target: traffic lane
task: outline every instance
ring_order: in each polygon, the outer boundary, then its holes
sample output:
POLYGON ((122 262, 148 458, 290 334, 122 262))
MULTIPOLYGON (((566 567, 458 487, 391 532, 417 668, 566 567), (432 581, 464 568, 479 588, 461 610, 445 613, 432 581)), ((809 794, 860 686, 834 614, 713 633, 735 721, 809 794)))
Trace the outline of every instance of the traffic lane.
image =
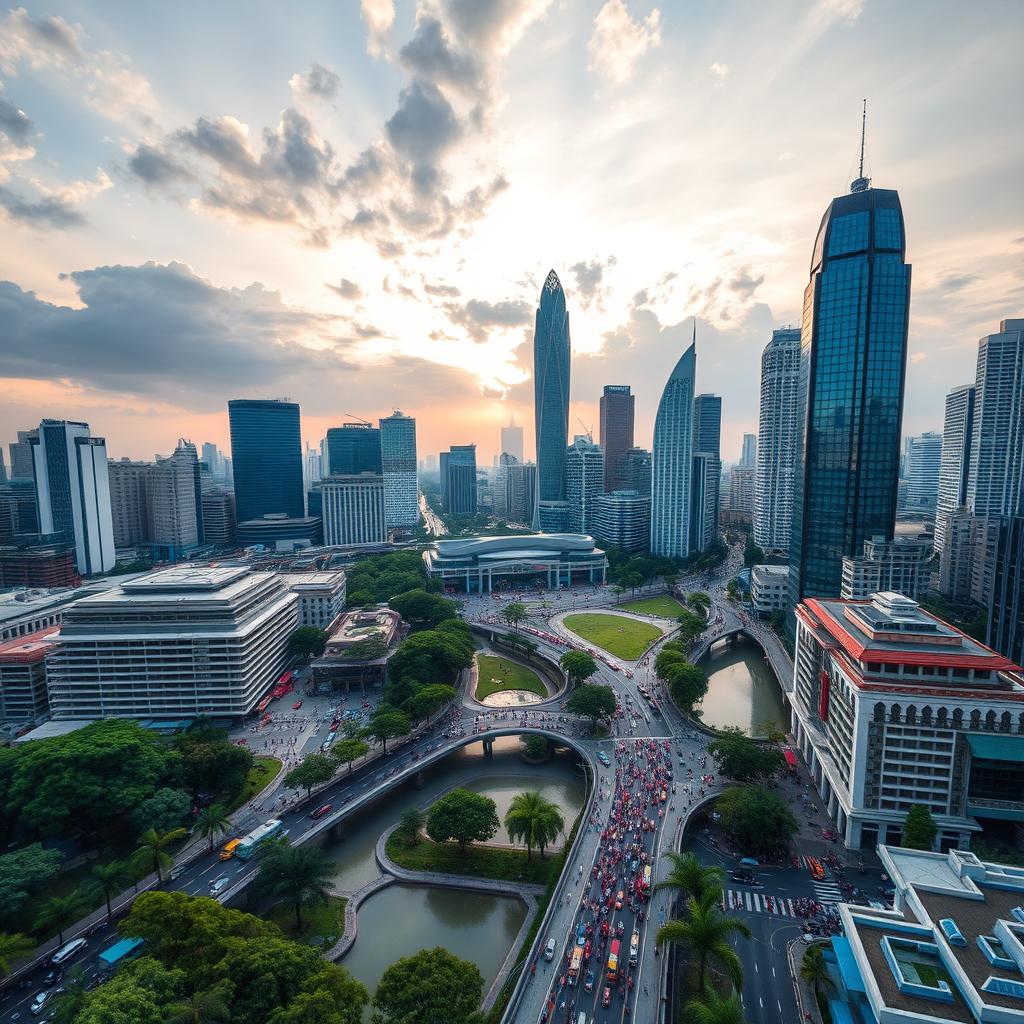
POLYGON ((796 924, 781 924, 778 920, 755 915, 737 914, 751 930, 751 938, 736 937, 733 942, 741 961, 743 973, 742 997, 746 1013, 752 1024, 774 1024, 778 1021, 796 1021, 800 1019, 793 988, 786 951, 789 942, 799 937, 800 929, 796 924))

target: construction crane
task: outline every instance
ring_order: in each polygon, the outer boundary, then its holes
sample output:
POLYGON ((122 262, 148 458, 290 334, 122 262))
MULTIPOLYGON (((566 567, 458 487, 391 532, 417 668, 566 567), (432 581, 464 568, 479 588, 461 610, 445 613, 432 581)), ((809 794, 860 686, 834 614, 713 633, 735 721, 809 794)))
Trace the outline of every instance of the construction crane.
POLYGON ((345 412, 345 415, 351 418, 355 422, 361 423, 363 425, 368 426, 372 425, 371 421, 362 418, 353 414, 345 412))
POLYGON ((578 421, 581 427, 583 428, 590 443, 593 443, 593 427, 592 425, 588 427, 580 417, 578 417, 578 421))

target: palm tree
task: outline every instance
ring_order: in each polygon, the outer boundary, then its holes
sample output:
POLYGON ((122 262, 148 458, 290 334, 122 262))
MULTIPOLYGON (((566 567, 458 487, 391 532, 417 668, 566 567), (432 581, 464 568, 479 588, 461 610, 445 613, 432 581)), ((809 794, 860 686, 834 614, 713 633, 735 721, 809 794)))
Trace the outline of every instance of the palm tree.
POLYGON ((111 901, 113 896, 117 895, 130 880, 130 874, 127 865, 121 861, 111 861, 111 862, 96 864, 91 871, 90 887, 95 894, 103 899, 106 903, 108 924, 112 916, 112 910, 111 901))
POLYGON ((41 907, 37 915, 35 925, 36 930, 42 932, 48 932, 52 929, 56 929, 58 933, 58 946, 64 946, 64 929, 79 920, 84 911, 84 901, 81 893, 77 890, 67 895, 56 895, 49 897, 41 907))
POLYGON ((209 852, 213 851, 215 837, 219 834, 225 834, 230 828, 232 823, 227 815, 226 807, 221 804, 212 804, 200 810, 196 819, 195 828, 199 835, 209 840, 209 852))
POLYGON ((822 988, 834 987, 834 983, 828 972, 821 945, 816 944, 805 950, 800 970, 800 977, 803 981, 812 986, 817 998, 822 988))
POLYGON ((711 988, 702 999, 694 999, 686 1004, 686 1020, 695 1024, 748 1024, 740 997, 734 994, 724 999, 711 988))
POLYGON ((194 992, 191 996, 169 1005, 166 1009, 164 1020, 167 1024, 217 1024, 230 1019, 230 1010, 222 992, 213 989, 206 992, 194 992))
POLYGON ((707 893, 714 891, 720 894, 724 881, 724 870, 718 866, 702 864, 692 852, 680 854, 669 852, 664 855, 672 865, 670 872, 666 878, 655 885, 655 891, 670 889, 699 900, 707 893))
POLYGON ((506 829, 512 841, 522 841, 527 846, 528 860, 532 860, 532 847, 538 846, 543 860, 545 847, 553 842, 564 830, 564 819, 557 806, 536 791, 527 791, 514 796, 504 819, 506 829))
POLYGON ((0 933, 0 978, 6 976, 10 971, 12 964, 28 957, 36 949, 36 943, 29 937, 21 933, 0 933))
POLYGON ((310 846, 293 847, 286 840, 271 845, 263 856, 258 883, 264 893, 290 900, 295 910, 297 931, 302 925, 302 909, 307 906, 321 905, 327 902, 331 894, 330 885, 334 875, 334 869, 321 849, 310 846))
POLYGON ((136 856, 158 874, 159 881, 164 882, 164 871, 173 865, 173 858, 167 853, 165 848, 173 843, 178 841, 186 835, 186 829, 182 828, 173 829, 164 833, 160 833, 151 828, 142 833, 139 839, 140 846, 136 851, 136 856))
POLYGON ((709 892, 699 901, 691 897, 688 902, 687 918, 670 921, 659 929, 656 939, 658 945, 668 942, 677 942, 689 947, 691 954, 698 958, 700 992, 702 996, 706 990, 706 976, 709 962, 714 962, 726 973, 738 989, 742 983, 742 969, 739 956, 728 940, 734 932, 749 938, 751 930, 741 921, 723 914, 718 907, 719 892, 709 892))

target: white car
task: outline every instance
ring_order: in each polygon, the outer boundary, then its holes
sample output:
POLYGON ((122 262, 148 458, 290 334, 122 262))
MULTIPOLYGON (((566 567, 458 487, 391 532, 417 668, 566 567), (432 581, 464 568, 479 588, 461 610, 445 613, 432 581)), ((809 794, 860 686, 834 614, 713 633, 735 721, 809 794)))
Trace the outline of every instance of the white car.
POLYGON ((217 895, 225 889, 230 884, 230 880, 229 876, 222 876, 209 884, 211 895, 217 895))
POLYGON ((84 937, 79 937, 68 942, 55 952, 51 958, 51 964, 55 966, 59 966, 65 963, 87 946, 87 941, 84 937))
POLYGON ((63 988, 57 988, 53 989, 44 989, 37 993, 29 1007, 30 1011, 33 1015, 37 1015, 41 1013, 49 1000, 55 996, 63 992, 63 988))

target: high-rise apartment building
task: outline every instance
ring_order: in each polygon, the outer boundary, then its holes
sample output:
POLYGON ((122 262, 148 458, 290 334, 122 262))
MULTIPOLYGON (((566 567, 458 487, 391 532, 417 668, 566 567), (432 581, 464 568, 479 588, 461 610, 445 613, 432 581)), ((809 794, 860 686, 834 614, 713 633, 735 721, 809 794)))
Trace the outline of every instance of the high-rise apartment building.
POLYGON ((935 551, 941 555, 944 551, 948 516, 966 504, 974 414, 975 392, 974 385, 961 385, 951 390, 946 397, 940 463, 935 523, 935 551))
POLYGON ((729 518, 731 522, 751 524, 755 505, 756 475, 756 467, 752 466, 735 465, 730 467, 728 471, 729 481, 729 491, 728 502, 729 518))
POLYGON ((908 513, 918 513, 928 516, 935 515, 938 495, 943 438, 942 434, 935 432, 927 432, 919 436, 911 437, 908 451, 905 496, 901 511, 908 513))
POLYGON ((329 429, 326 434, 329 475, 357 475, 363 473, 382 474, 381 432, 379 428, 374 428, 369 423, 351 422, 339 427, 329 429))
POLYGON ((789 564, 790 606, 794 607, 807 596, 835 597, 840 593, 843 557, 860 555, 864 541, 878 535, 893 538, 897 503, 910 289, 910 267, 905 261, 905 230, 897 191, 873 188, 863 176, 853 183, 851 193, 833 200, 822 219, 812 252, 810 280, 804 294, 799 391, 800 429, 789 564))
POLYGON ((788 553, 791 536, 794 478, 799 433, 798 416, 799 402, 800 328, 785 327, 773 331, 772 339, 762 352, 758 444, 755 480, 753 530, 755 542, 765 551, 788 553))
POLYGON ((601 446, 593 443, 592 439, 584 436, 576 436, 566 452, 566 497, 569 508, 567 525, 570 532, 585 533, 589 532, 594 499, 604 491, 605 468, 605 453, 601 446))
POLYGON ((83 576, 109 571, 115 564, 112 519, 105 439, 91 436, 87 423, 47 419, 42 421, 36 437, 31 440, 35 486, 41 534, 54 535, 74 546, 76 567, 83 576))
POLYGON ((695 550, 706 550, 714 541, 717 536, 721 498, 721 415, 722 401, 720 396, 709 394, 700 394, 694 400, 693 452, 695 460, 694 479, 694 498, 692 502, 691 521, 693 525, 691 532, 691 547, 695 550), (699 455, 700 465, 695 464, 699 455), (697 495, 698 481, 700 490, 697 495))
POLYGON ((599 404, 599 440, 604 452, 604 490, 608 492, 626 488, 627 484, 626 463, 627 452, 634 447, 635 398, 627 385, 605 385, 599 404))
POLYGON ((166 459, 160 459, 150 468, 149 485, 149 504, 151 527, 150 540, 157 549, 162 560, 175 561, 199 544, 198 522, 202 516, 201 491, 197 508, 194 453, 180 445, 174 454, 166 459))
POLYGON ((565 458, 568 443, 568 419, 570 384, 570 339, 569 320, 563 288, 555 271, 551 269, 545 281, 536 313, 534 344, 534 384, 538 490, 537 528, 544 532, 563 532, 567 526, 568 508, 566 503, 565 458))
POLYGON ((385 492, 386 520, 388 528, 405 528, 415 526, 419 520, 417 463, 416 452, 416 420, 396 409, 392 415, 379 420, 381 461, 385 492))
POLYGON ((150 503, 150 473, 153 468, 153 463, 124 459, 108 462, 108 478, 111 503, 113 541, 116 549, 129 548, 148 543, 151 538, 150 503))
POLYGON ((739 462, 741 468, 756 468, 757 460, 758 435, 749 433, 744 433, 742 441, 741 455, 739 462))
POLYGON ((511 522, 523 525, 531 524, 535 515, 537 496, 537 467, 535 463, 510 464, 507 468, 508 484, 508 509, 507 518, 511 522))
POLYGON ((447 512, 453 515, 464 516, 475 515, 477 510, 477 481, 476 444, 468 445, 453 445, 448 452, 441 453, 442 501, 447 512))
POLYGON ((322 521, 324 543, 329 546, 352 546, 385 543, 388 537, 386 515, 386 490, 384 478, 380 474, 365 473, 357 475, 331 476, 321 481, 322 521))
POLYGON ((651 500, 649 494, 641 495, 631 489, 596 495, 593 499, 589 531, 603 546, 614 545, 627 552, 633 553, 647 550, 649 545, 651 500))
POLYGON ((1024 514, 1001 518, 998 543, 993 563, 992 582, 988 608, 988 623, 987 642, 995 649, 1019 665, 1024 658, 1024 514))
POLYGON ((665 386, 657 411, 654 431, 652 460, 651 552, 656 555, 684 558, 690 554, 691 489, 693 470, 693 424, 696 363, 695 342, 680 357, 665 386))
POLYGON ((652 487, 652 459, 651 452, 645 449, 634 447, 627 451, 625 459, 625 472, 626 490, 633 490, 642 495, 650 496, 652 487))
POLYGON ((521 425, 516 424, 513 415, 509 424, 501 427, 501 452, 511 455, 519 463, 524 463, 524 453, 523 430, 521 425))
POLYGON ((232 544, 235 538, 235 509, 233 492, 222 487, 215 487, 203 491, 201 502, 206 544, 225 546, 232 544))
POLYGON ((34 429, 27 431, 17 431, 18 440, 9 444, 10 462, 10 476, 11 480, 26 479, 33 479, 34 474, 33 467, 32 442, 38 435, 38 431, 34 429))

